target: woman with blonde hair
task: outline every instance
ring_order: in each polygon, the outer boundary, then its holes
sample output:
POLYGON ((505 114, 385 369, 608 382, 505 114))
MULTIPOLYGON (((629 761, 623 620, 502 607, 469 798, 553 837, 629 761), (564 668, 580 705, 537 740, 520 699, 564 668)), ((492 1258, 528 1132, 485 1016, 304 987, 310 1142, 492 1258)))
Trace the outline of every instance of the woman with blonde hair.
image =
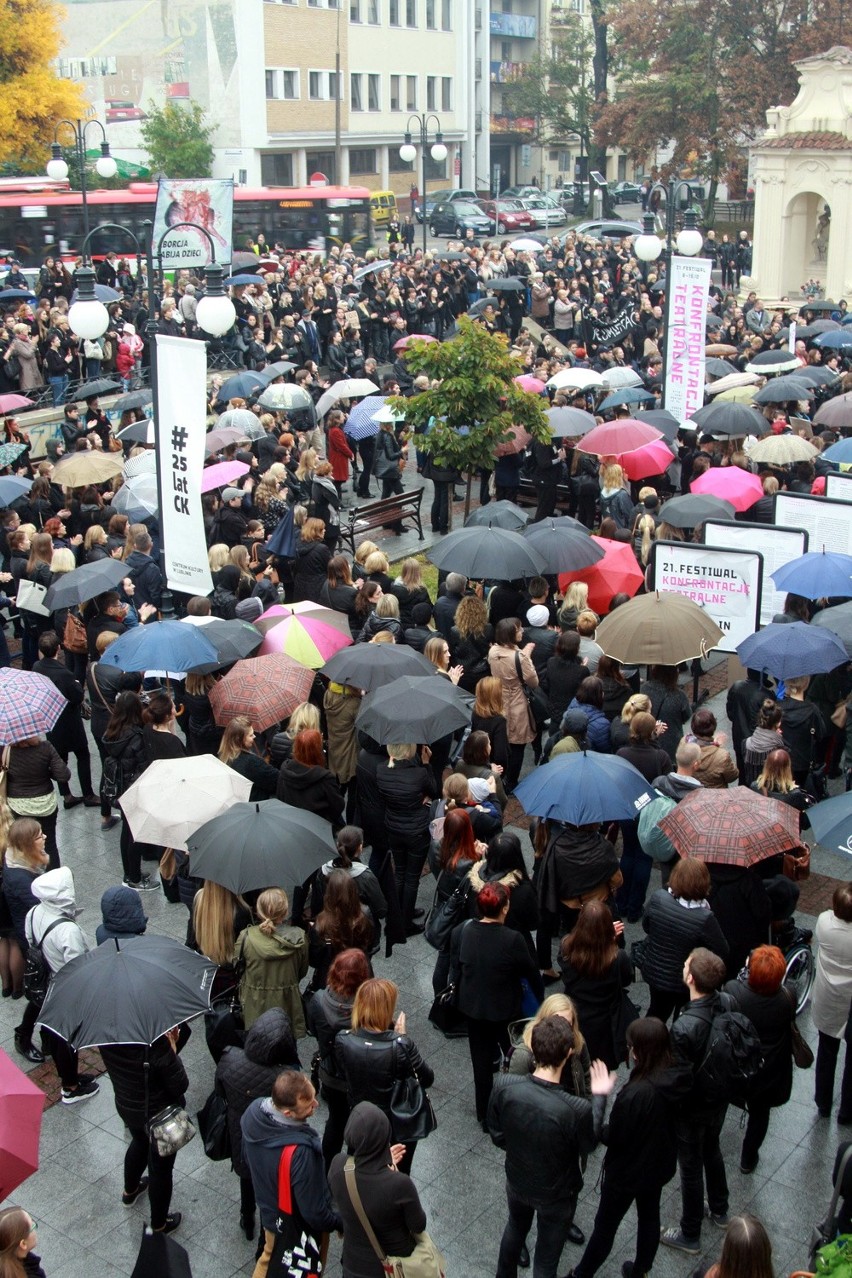
POLYGON ((274 473, 273 467, 261 476, 253 495, 253 502, 266 533, 271 535, 288 509, 286 500, 282 496, 282 490, 285 486, 283 479, 274 473))
POLYGON ((368 557, 364 563, 364 568, 368 579, 380 584, 384 593, 391 593, 394 584, 389 574, 389 562, 386 555, 380 550, 374 550, 368 557))
POLYGON ((590 1094, 590 1074, 591 1058, 580 1028, 576 1007, 571 999, 563 993, 554 993, 545 998, 534 1017, 525 1021, 520 1042, 514 1045, 509 1064, 509 1073, 523 1075, 532 1073, 535 1067, 532 1051, 532 1034, 535 1027, 544 1019, 554 1016, 561 1016, 570 1024, 574 1034, 574 1051, 562 1071, 560 1085, 567 1093, 586 1099, 590 1094))
POLYGON ((652 547, 655 537, 656 524, 653 514, 649 511, 644 511, 637 515, 632 527, 632 541, 634 553, 639 563, 644 567, 648 566, 652 547))
POLYGON ((206 881, 196 893, 192 903, 190 936, 196 949, 207 958, 228 972, 232 972, 232 961, 235 943, 240 933, 252 923, 251 909, 243 897, 212 881, 206 881))
POLYGON ((290 908, 287 895, 281 888, 268 888, 258 896, 256 908, 259 923, 248 927, 235 946, 234 961, 244 967, 240 983, 240 996, 247 1030, 263 1012, 273 1007, 281 1007, 289 1015, 294 1034, 298 1038, 306 1036, 306 1028, 299 983, 308 971, 308 941, 304 929, 287 924, 290 908))
POLYGON ((218 753, 220 760, 251 781, 250 802, 256 802, 275 797, 278 783, 278 772, 255 751, 255 732, 249 719, 244 716, 237 716, 225 727, 218 753))
POLYGON ((618 528, 629 529, 632 523, 634 506, 625 485, 625 476, 621 466, 613 462, 606 462, 601 465, 600 487, 601 485, 600 502, 601 518, 612 518, 618 528))
POLYGON ((563 604, 558 614, 557 618, 563 631, 575 629, 577 620, 581 612, 588 610, 588 598, 589 588, 587 582, 575 581, 570 583, 564 597, 563 604))
POLYGON ((399 601, 400 609, 400 619, 404 630, 414 626, 413 609, 418 603, 432 604, 429 594, 422 581, 421 563, 416 559, 409 556, 403 563, 399 578, 391 583, 390 589, 399 601))
POLYGON ((208 564, 211 574, 215 574, 225 566, 231 562, 230 557, 230 550, 228 546, 223 543, 216 543, 208 548, 208 564))
POLYGON ((613 753, 630 743, 630 725, 636 714, 643 713, 650 713, 651 707, 650 697, 643 693, 634 693, 626 700, 619 717, 612 720, 610 728, 610 733, 613 753))
POLYGON ((35 1221, 23 1208, 11 1207, 0 1211, 0 1278, 45 1278, 40 1258, 33 1249, 39 1244, 35 1221))
POLYGON ((106 530, 103 525, 95 523, 88 528, 85 534, 83 546, 83 562, 87 564, 96 562, 110 557, 106 530))
POLYGON ((390 634, 395 642, 404 643, 400 618, 399 601, 395 595, 387 593, 382 593, 375 607, 368 615, 356 639, 357 643, 371 642, 378 634, 386 632, 390 634))
POLYGON ((366 577, 367 573, 366 567, 366 563, 370 555, 378 551, 378 546, 373 542, 369 540, 364 540, 356 547, 353 558, 353 579, 355 579, 357 585, 357 578, 362 577, 366 577))

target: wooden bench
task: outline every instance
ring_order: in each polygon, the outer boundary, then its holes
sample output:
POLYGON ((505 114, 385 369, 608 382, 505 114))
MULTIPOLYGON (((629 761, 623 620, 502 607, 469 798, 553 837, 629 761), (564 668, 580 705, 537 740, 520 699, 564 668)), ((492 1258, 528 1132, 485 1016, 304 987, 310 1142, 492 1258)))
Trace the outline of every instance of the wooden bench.
POLYGON ((353 555, 356 547, 356 538, 361 539, 370 530, 408 520, 417 528, 419 539, 424 540, 421 515, 421 506, 424 489, 422 487, 367 503, 351 509, 347 523, 340 523, 340 540, 348 545, 353 555))
MULTIPOLYGON (((522 476, 520 483, 516 504, 523 506, 538 506, 538 491, 533 480, 522 476)), ((570 488, 567 483, 563 482, 557 486, 557 510, 568 506, 571 496, 570 488)))

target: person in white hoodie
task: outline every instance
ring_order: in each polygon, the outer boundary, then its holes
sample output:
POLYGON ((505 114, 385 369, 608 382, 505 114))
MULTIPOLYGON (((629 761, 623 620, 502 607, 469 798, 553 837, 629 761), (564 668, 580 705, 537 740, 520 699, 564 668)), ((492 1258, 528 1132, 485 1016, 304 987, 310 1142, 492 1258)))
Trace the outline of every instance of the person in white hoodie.
MULTIPOLYGON (((33 881, 32 891, 39 903, 28 912, 25 923, 25 935, 29 945, 39 944, 46 962, 53 976, 68 962, 88 951, 91 947, 76 920, 80 912, 76 902, 74 881, 70 869, 62 867, 44 874, 33 881)), ((78 1054, 66 1041, 49 1029, 42 1028, 43 1049, 52 1056, 61 1080, 61 1099, 63 1104, 71 1105, 97 1094, 100 1087, 93 1077, 79 1073, 78 1054)))

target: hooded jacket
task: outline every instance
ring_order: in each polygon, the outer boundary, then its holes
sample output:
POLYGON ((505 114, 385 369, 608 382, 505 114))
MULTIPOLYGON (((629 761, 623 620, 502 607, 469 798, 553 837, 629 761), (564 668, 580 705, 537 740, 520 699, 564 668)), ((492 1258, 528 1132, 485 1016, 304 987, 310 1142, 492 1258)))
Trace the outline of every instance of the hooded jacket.
POLYGON ((39 903, 28 912, 25 925, 26 940, 30 944, 43 939, 49 926, 58 919, 63 920, 44 940, 41 950, 52 973, 58 972, 67 962, 87 952, 90 947, 81 929, 75 920, 81 911, 77 908, 73 875, 66 866, 44 873, 33 881, 32 891, 39 903))
POLYGON ((794 775, 806 773, 813 762, 819 762, 819 746, 826 734, 826 725, 819 709, 813 702, 786 698, 781 703, 783 741, 791 756, 791 764, 794 775))
POLYGON ((588 746, 595 752, 611 753, 612 747, 609 721, 601 710, 590 704, 580 704, 575 697, 568 706, 569 710, 580 710, 586 717, 588 722, 587 733, 588 746))
POLYGON ((696 778, 691 778, 674 772, 670 772, 665 775, 657 776, 651 784, 664 795, 677 802, 701 787, 701 782, 696 778))
POLYGON ((247 1030, 269 1007, 280 1006, 288 1013, 296 1038, 303 1037, 306 1032, 299 982, 308 971, 308 945, 306 933, 300 928, 281 923, 269 936, 257 925, 253 925, 241 933, 235 949, 235 961, 244 960, 245 968, 240 985, 240 996, 247 1030))
POLYGON ((415 1246, 414 1235, 425 1231, 426 1217, 414 1183, 408 1175, 393 1170, 390 1152, 390 1122, 384 1113, 371 1103, 363 1102, 354 1107, 344 1130, 345 1151, 335 1155, 329 1171, 329 1182, 334 1199, 343 1221, 344 1234, 342 1264, 347 1278, 382 1278, 384 1270, 360 1222, 346 1185, 345 1166, 348 1156, 354 1157, 356 1186, 365 1213, 386 1255, 410 1256, 415 1246))
POLYGON ((341 1221, 332 1201, 326 1178, 319 1134, 306 1122, 288 1118, 276 1109, 269 1098, 253 1099, 241 1118, 243 1155, 251 1177, 262 1224, 265 1229, 275 1232, 279 1215, 278 1200, 278 1171, 282 1150, 289 1145, 297 1146, 290 1169, 290 1178, 293 1203, 308 1229, 316 1235, 341 1229, 341 1221))
POLYGON ((298 762, 291 757, 282 764, 279 773, 276 792, 278 799, 297 808, 310 812, 328 821, 334 828, 340 828, 345 799, 338 782, 330 770, 322 766, 311 766, 298 762))
POLYGON ((127 574, 135 585, 134 603, 137 608, 149 603, 159 610, 162 600, 163 581, 160 569, 155 559, 150 555, 135 549, 126 559, 127 574))
POLYGON ((121 939, 144 934, 148 920, 143 910, 139 894, 132 889, 122 886, 112 886, 104 892, 101 899, 102 922, 96 927, 96 942, 98 946, 111 939, 121 939))
POLYGON ((215 1089, 225 1097, 231 1145, 231 1158, 234 1170, 242 1179, 251 1175, 243 1153, 241 1118, 253 1100, 269 1096, 276 1078, 283 1069, 300 1070, 297 1047, 289 1017, 281 1008, 270 1008, 257 1019, 249 1031, 243 1048, 230 1046, 225 1048, 217 1066, 215 1077, 215 1089))

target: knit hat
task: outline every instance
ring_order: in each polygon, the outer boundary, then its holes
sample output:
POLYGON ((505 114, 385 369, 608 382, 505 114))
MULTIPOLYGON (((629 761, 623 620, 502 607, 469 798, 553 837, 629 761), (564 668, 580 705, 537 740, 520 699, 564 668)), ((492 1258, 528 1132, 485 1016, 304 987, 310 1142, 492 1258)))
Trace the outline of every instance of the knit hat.
POLYGON ((468 787, 471 797, 478 803, 485 801, 492 795, 489 786, 489 782, 485 779, 476 777, 470 779, 468 787))
POLYGON ((570 709, 564 713, 561 725, 561 730, 564 735, 570 735, 576 738, 585 736, 588 730, 588 718, 582 710, 570 709))
POLYGON ((235 610, 237 619, 242 621, 251 623, 258 619, 261 615, 263 611, 263 605, 261 600, 256 597, 250 597, 238 603, 235 610))
POLYGON ((546 627, 549 620, 549 611, 547 607, 543 605, 533 605, 527 611, 526 618, 531 627, 539 628, 546 627))

